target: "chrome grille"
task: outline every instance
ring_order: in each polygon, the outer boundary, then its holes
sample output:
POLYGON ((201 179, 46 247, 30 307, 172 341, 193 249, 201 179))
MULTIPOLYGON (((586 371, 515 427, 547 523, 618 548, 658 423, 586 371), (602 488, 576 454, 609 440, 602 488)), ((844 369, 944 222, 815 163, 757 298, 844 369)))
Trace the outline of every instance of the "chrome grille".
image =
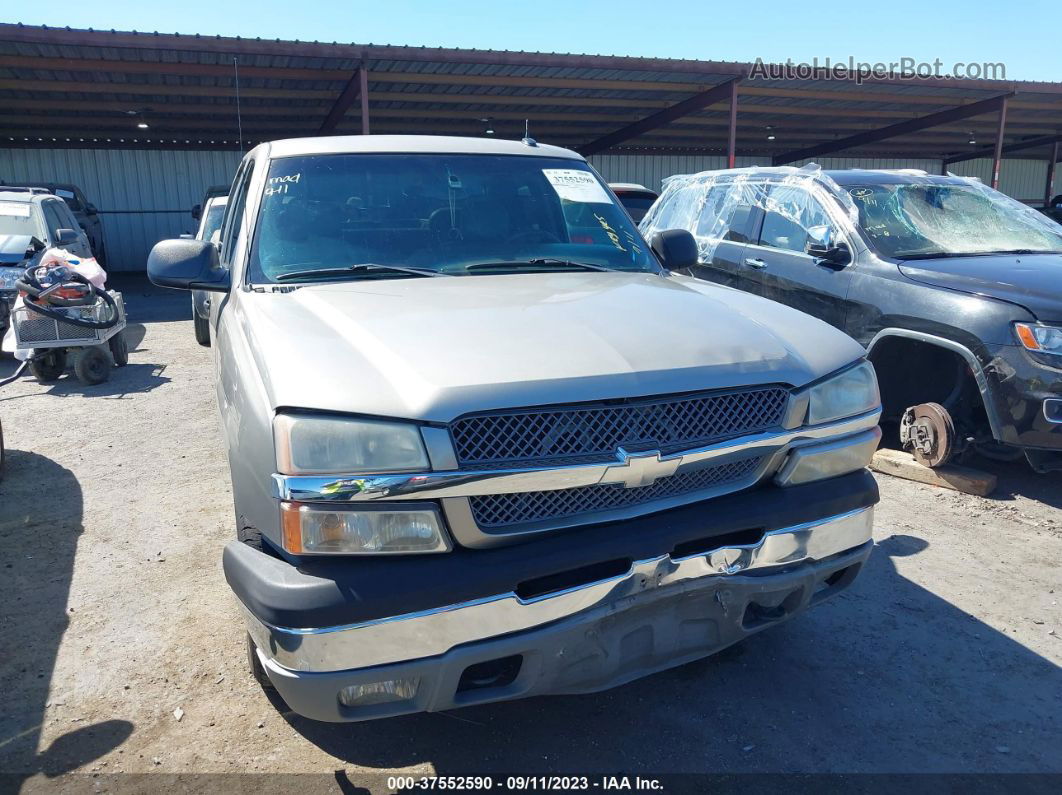
POLYGON ((626 488, 621 484, 604 484, 557 490, 477 496, 469 498, 472 514, 480 528, 487 529, 519 525, 648 504, 660 500, 728 486, 733 490, 743 487, 756 472, 763 460, 762 456, 717 465, 689 472, 680 472, 644 487, 626 488))
POLYGON ((631 451, 651 449, 667 453, 690 449, 722 439, 761 431, 781 425, 789 393, 782 387, 763 387, 747 390, 590 406, 551 407, 466 416, 451 423, 450 430, 460 467, 494 467, 529 463, 550 466, 613 458, 619 446, 631 451))

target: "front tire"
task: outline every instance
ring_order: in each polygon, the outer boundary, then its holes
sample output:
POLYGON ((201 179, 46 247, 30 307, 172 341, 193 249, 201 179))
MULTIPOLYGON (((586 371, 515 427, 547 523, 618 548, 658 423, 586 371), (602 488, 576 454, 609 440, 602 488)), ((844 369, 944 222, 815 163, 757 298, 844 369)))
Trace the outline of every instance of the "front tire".
POLYGON ((125 367, 128 363, 128 347, 124 329, 111 337, 108 341, 108 345, 115 365, 119 367, 125 367))
POLYGON ((265 691, 275 692, 276 689, 266 673, 257 654, 257 648, 249 632, 246 636, 246 648, 249 670, 252 676, 265 691))
POLYGON ((30 362, 29 369, 38 382, 44 384, 54 382, 64 373, 67 363, 66 349, 56 348, 49 351, 42 356, 30 362))
POLYGON ((75 373, 81 382, 87 385, 97 385, 103 383, 109 378, 111 365, 111 358, 100 346, 84 347, 76 357, 74 367, 75 373))
POLYGON ((209 321, 205 318, 200 317, 193 308, 193 318, 195 338, 199 345, 206 347, 210 347, 211 342, 210 337, 209 321))

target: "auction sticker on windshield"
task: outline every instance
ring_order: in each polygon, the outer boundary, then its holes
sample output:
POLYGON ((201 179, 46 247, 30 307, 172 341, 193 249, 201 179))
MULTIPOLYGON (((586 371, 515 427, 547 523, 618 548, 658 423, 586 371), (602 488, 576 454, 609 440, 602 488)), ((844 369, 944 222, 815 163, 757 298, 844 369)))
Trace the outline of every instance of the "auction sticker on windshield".
POLYGON ((543 169, 543 173, 561 199, 582 203, 612 203, 601 185, 591 173, 575 169, 543 169))
POLYGON ((30 208, 28 204, 9 202, 0 202, 0 215, 15 217, 30 217, 30 208))

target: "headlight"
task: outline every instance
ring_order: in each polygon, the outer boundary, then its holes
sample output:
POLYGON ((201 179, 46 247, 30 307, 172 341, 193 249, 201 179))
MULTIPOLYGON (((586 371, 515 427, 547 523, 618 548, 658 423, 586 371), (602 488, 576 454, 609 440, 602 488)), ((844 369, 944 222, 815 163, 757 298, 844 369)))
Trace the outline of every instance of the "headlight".
POLYGON ((16 290, 16 282, 25 272, 23 268, 7 267, 0 267, 0 290, 16 290))
POLYGON ((337 509, 330 506, 316 506, 285 502, 280 504, 284 549, 295 555, 314 554, 337 555, 378 554, 401 554, 445 552, 450 550, 450 544, 442 528, 437 511, 431 507, 395 505, 369 509, 337 509))
POLYGON ((1015 328, 1018 339, 1027 350, 1037 353, 1042 353, 1062 356, 1062 327, 1023 323, 1016 323, 1015 328))
POLYGON ((871 364, 865 361, 809 389, 808 424, 815 425, 864 413, 877 408, 881 404, 875 372, 871 364))
POLYGON ((419 428, 413 424, 308 415, 282 415, 276 416, 274 430, 278 471, 283 474, 343 474, 415 471, 428 468, 428 460, 419 428))

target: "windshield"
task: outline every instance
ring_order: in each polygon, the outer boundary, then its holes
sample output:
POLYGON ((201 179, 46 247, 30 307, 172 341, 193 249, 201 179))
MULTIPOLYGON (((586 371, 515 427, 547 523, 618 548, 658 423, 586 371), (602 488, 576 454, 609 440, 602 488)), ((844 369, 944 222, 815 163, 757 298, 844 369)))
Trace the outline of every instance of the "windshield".
POLYGON ((636 223, 642 220, 656 199, 655 195, 649 194, 635 194, 617 193, 618 197, 633 219, 636 223))
POLYGON ((32 212, 32 206, 28 203, 5 201, 0 201, 0 235, 32 235, 42 239, 46 238, 32 212))
POLYGON ((78 212, 83 209, 75 193, 71 190, 57 186, 53 193, 64 200, 72 212, 78 212))
MULTIPOLYGON (((275 282, 286 273, 321 268, 341 268, 364 263, 422 268, 458 275, 491 272, 486 266, 538 262, 541 269, 570 261, 629 271, 658 271, 658 267, 624 210, 613 202, 605 187, 583 161, 525 156, 424 154, 345 154, 279 158, 271 163, 250 257, 249 281, 275 282)), ((331 275, 335 278, 396 278, 397 272, 378 268, 331 275)))
POLYGON ((200 240, 204 240, 208 241, 212 240, 215 233, 220 229, 224 215, 226 201, 222 201, 214 200, 208 204, 207 210, 203 217, 197 237, 200 240))
POLYGON ((859 212, 859 223, 879 253, 898 258, 917 256, 977 254, 999 252, 1062 252, 1062 227, 1008 197, 980 186, 931 184, 878 184, 845 186, 859 212))

